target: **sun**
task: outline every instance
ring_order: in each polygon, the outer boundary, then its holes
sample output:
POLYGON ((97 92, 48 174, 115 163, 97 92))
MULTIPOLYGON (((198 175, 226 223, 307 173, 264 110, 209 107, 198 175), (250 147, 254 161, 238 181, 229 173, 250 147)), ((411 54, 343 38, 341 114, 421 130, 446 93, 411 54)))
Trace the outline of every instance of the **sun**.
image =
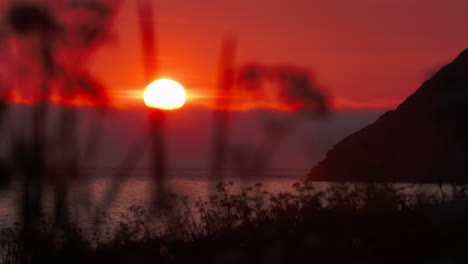
POLYGON ((149 107, 157 108, 167 110, 172 110, 180 108, 184 105, 186 99, 186 95, 184 87, 177 82, 172 80, 166 79, 160 79, 155 81, 148 85, 144 93, 144 100, 145 104, 149 107))

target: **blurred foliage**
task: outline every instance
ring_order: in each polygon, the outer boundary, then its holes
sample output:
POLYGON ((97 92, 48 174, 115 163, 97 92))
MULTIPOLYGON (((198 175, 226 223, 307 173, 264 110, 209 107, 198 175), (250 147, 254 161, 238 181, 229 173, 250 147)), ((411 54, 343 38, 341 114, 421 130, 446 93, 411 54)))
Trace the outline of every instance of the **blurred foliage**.
MULTIPOLYGON (((42 247, 35 252, 35 263, 100 263, 104 261, 110 263, 119 263, 131 260, 135 263, 222 263, 230 262, 271 263, 272 258, 274 263, 308 263, 312 261, 331 263, 396 263, 424 262, 436 259, 448 260, 452 263, 463 263, 467 255, 463 246, 468 242, 465 224, 468 219, 468 194, 465 186, 455 186, 443 196, 439 192, 429 196, 407 187, 396 187, 385 184, 352 184, 338 183, 321 190, 315 188, 312 182, 303 180, 293 185, 294 192, 273 194, 263 190, 262 184, 243 188, 237 193, 232 193, 233 182, 219 182, 217 192, 205 200, 190 201, 185 197, 172 197, 177 208, 169 214, 162 212, 158 215, 151 214, 139 206, 131 206, 117 226, 111 227, 107 217, 102 218, 109 231, 99 234, 87 235, 73 225, 68 226, 61 234, 54 233, 52 223, 44 219, 41 225, 42 247), (61 236, 58 240, 50 235, 61 236)), ((2 263, 26 263, 19 254, 21 245, 18 241, 18 229, 3 229, 1 249, 2 263)))
MULTIPOLYGON (((12 181, 18 182, 21 194, 16 207, 19 225, 17 237, 18 261, 28 263, 38 254, 55 254, 50 250, 58 244, 60 248, 67 237, 76 242, 75 235, 79 233, 73 226, 69 211, 69 185, 74 184, 81 186, 82 201, 89 200, 89 189, 79 172, 83 152, 88 151, 78 144, 77 131, 78 117, 75 108, 68 106, 75 98, 85 99, 100 107, 95 109, 100 113, 107 105, 107 100, 103 86, 85 70, 85 60, 93 49, 108 38, 108 29, 113 9, 117 3, 106 3, 102 1, 76 0, 58 1, 7 1, 1 11, 0 28, 0 53, 4 59, 0 64, 0 132, 6 153, 0 160, 0 188, 8 187, 12 181), (47 220, 48 227, 44 227, 43 199, 46 186, 52 186, 54 208, 52 218, 47 220), (12 122, 10 115, 10 103, 26 102, 31 104, 21 122, 12 122), (54 108, 55 114, 51 115, 51 101, 54 97, 62 104, 54 108)), ((99 125, 92 127, 91 135, 84 147, 96 149, 99 125)), ((97 114, 96 123, 100 124, 102 115, 97 114)), ((92 158, 96 156, 95 150, 85 158, 92 158)), ((84 202, 78 206, 88 207, 89 203, 84 202)))
MULTIPOLYGON (((0 16, 0 52, 5 58, 0 65, 0 135, 3 139, 8 131, 8 155, 0 160, 0 190, 9 187, 14 179, 20 182, 21 196, 17 206, 19 221, 17 227, 1 230, 0 255, 2 263, 209 263, 235 263, 338 262, 365 263, 426 262, 435 258, 454 263, 467 257, 462 248, 468 244, 465 224, 468 219, 467 186, 453 186, 451 194, 440 189, 440 195, 427 196, 382 184, 336 184, 324 190, 317 190, 312 183, 304 179, 293 186, 296 192, 273 194, 263 190, 261 184, 245 188, 238 193, 231 193, 233 182, 221 182, 216 187, 215 193, 206 200, 190 201, 186 198, 171 196, 171 208, 148 213, 145 207, 131 206, 115 230, 106 212, 134 168, 141 154, 142 142, 137 141, 127 154, 103 199, 91 206, 88 184, 80 173, 82 159, 96 160, 103 116, 108 105, 104 86, 86 71, 85 61, 96 48, 110 38, 109 27, 117 2, 83 0, 45 1, 9 1, 0 16), (99 107, 85 144, 79 146, 77 138, 78 115, 73 107, 67 107, 66 102, 77 97, 85 97, 99 107), (31 84, 33 105, 25 123, 31 126, 31 130, 23 131, 7 121, 11 99, 31 84), (72 183, 81 186, 80 193, 83 197, 80 207, 84 207, 96 225, 89 230, 84 230, 69 215, 69 187, 72 183), (45 133, 51 122, 49 98, 58 93, 65 103, 58 108, 58 118, 51 124, 54 134, 45 133), (54 215, 44 215, 41 203, 46 185, 53 186, 54 215)), ((241 68, 236 79, 233 65, 235 44, 228 41, 223 45, 219 91, 229 94, 235 81, 255 99, 273 93, 279 100, 296 105, 300 110, 283 118, 266 114, 261 117, 265 137, 259 146, 229 141, 229 112, 215 114, 213 164, 213 175, 228 162, 232 162, 244 178, 249 172, 258 176, 265 172, 278 145, 297 123, 307 118, 324 116, 330 111, 325 94, 309 72, 293 67, 274 67, 252 64, 241 68), (265 81, 275 83, 278 89, 272 91, 264 86, 265 81)))

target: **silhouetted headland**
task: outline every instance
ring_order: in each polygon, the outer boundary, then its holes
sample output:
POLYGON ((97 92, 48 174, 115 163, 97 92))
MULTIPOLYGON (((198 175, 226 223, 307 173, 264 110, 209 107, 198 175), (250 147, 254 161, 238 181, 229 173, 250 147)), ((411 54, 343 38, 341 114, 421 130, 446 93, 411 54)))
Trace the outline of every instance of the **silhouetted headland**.
POLYGON ((318 163, 309 174, 310 180, 323 181, 402 182, 427 183, 468 183, 468 49, 460 54, 454 61, 440 69, 434 76, 422 84, 422 86, 395 109, 385 113, 375 122, 349 136, 334 146, 328 153, 324 161, 318 163))

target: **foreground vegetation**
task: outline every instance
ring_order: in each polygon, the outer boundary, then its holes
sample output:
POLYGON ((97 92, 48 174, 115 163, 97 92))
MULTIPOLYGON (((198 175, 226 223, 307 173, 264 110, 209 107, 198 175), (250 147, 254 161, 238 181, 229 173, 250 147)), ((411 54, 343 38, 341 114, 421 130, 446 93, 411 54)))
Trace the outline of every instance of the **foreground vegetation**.
POLYGON ((15 228, 2 231, 1 255, 3 263, 344 263, 463 263, 468 257, 466 249, 468 245, 468 204, 467 187, 453 185, 449 194, 441 188, 436 192, 409 191, 407 187, 401 188, 383 184, 335 184, 322 191, 316 190, 310 182, 303 181, 294 185, 295 193, 271 194, 262 190, 261 184, 246 188, 238 193, 230 193, 231 182, 219 183, 217 193, 207 200, 190 203, 186 198, 174 197, 174 206, 161 212, 158 216, 148 214, 143 207, 132 206, 114 231, 108 233, 109 225, 103 224, 89 236, 74 225, 60 230, 44 221, 33 253, 26 260, 22 253, 23 244, 32 242, 22 240, 15 228))

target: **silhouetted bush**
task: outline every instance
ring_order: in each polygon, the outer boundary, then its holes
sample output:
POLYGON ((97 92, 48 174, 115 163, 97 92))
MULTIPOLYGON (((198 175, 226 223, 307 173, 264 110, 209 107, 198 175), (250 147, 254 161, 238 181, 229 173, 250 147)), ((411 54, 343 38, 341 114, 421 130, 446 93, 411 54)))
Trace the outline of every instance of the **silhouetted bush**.
MULTIPOLYGON (((215 263, 237 262, 262 263, 302 263, 314 261, 325 263, 360 263, 364 262, 385 263, 425 262, 434 259, 449 260, 453 263, 460 263, 466 256, 464 246, 468 245, 468 231, 465 226, 468 219, 468 202, 465 186, 453 186, 452 191, 445 196, 438 195, 425 196, 410 188, 399 188, 385 184, 334 184, 323 190, 315 189, 313 183, 303 180, 293 185, 295 192, 273 194, 262 190, 261 184, 243 188, 237 193, 231 192, 232 182, 222 182, 218 184, 216 193, 206 200, 190 201, 186 198, 172 196, 174 205, 170 211, 161 211, 159 215, 149 214, 144 207, 133 206, 124 214, 121 222, 116 226, 111 227, 108 221, 103 226, 109 231, 88 235, 75 225, 71 224, 58 235, 51 222, 41 221, 41 248, 33 253, 34 263, 45 261, 49 263, 77 263, 82 260, 91 263, 107 262, 112 263, 215 263)), ((1 250, 3 263, 27 263, 21 256, 21 245, 18 241, 18 229, 5 229, 2 234, 1 250)))

